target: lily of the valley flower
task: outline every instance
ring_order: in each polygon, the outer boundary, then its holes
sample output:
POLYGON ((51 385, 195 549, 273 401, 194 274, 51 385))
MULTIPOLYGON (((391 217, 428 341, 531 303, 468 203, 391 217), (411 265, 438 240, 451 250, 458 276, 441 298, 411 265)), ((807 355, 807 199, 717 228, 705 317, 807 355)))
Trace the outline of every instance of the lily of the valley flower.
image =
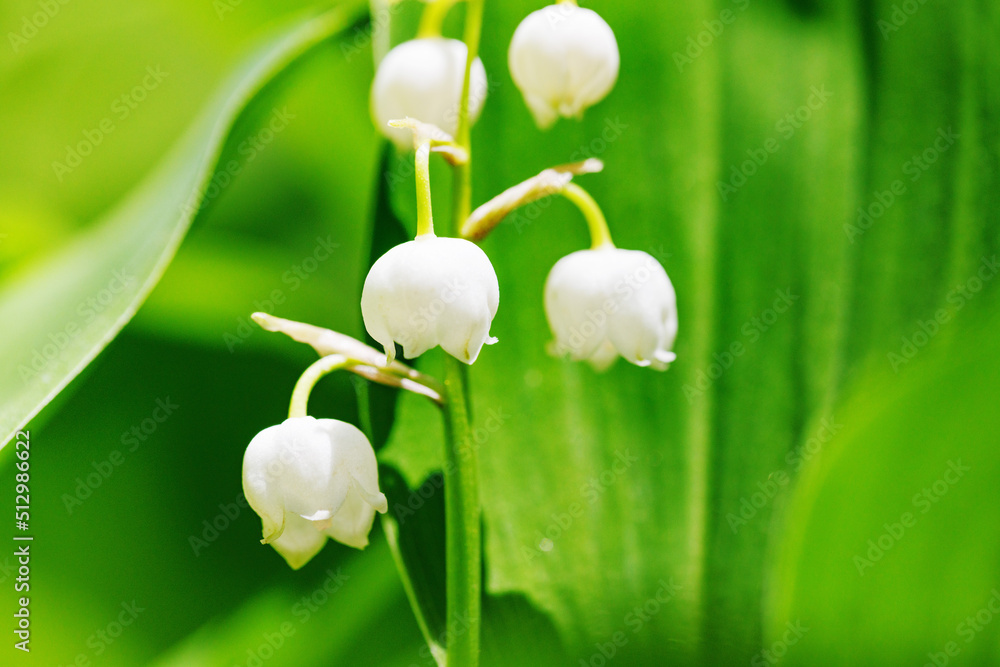
POLYGON ((581 116, 584 110, 602 100, 612 89, 617 79, 620 62, 619 50, 613 31, 597 13, 570 2, 562 2, 534 12, 524 19, 515 32, 509 50, 509 67, 513 80, 522 93, 540 128, 544 129, 552 125, 559 116, 570 117, 581 116))
POLYGON ((261 518, 263 526, 263 543, 272 545, 295 570, 301 567, 320 551, 329 537, 358 549, 366 547, 376 511, 384 513, 388 510, 387 498, 379 491, 375 453, 364 434, 352 425, 332 419, 317 419, 307 416, 290 418, 281 424, 267 428, 254 437, 245 454, 243 464, 243 487, 248 503, 261 518))
POLYGON ((620 355, 633 364, 664 370, 677 356, 671 351, 678 329, 675 292, 665 270, 655 259, 645 252, 619 249, 607 243, 595 249, 577 251, 559 260, 548 276, 545 288, 545 310, 555 339, 553 351, 559 355, 567 354, 575 360, 588 360, 599 370, 606 368, 620 355))
MULTIPOLYGON (((411 130, 388 127, 388 121, 409 117, 434 125, 452 135, 456 133, 468 50, 464 42, 440 37, 418 38, 400 44, 389 52, 380 64, 371 88, 371 112, 377 128, 396 144, 402 151, 413 149, 413 136, 411 130)), ((470 82, 469 113, 470 122, 474 123, 478 118, 484 104, 488 88, 486 73, 480 58, 476 58, 472 66, 470 82)))
POLYGON ((499 304, 499 288, 497 276, 486 254, 472 242, 455 238, 440 238, 428 233, 393 248, 375 262, 366 278, 361 299, 362 313, 367 332, 384 347, 389 362, 395 358, 395 342, 401 343, 406 358, 413 358, 438 345, 451 355, 470 365, 476 360, 483 345, 497 342, 488 333, 499 304))

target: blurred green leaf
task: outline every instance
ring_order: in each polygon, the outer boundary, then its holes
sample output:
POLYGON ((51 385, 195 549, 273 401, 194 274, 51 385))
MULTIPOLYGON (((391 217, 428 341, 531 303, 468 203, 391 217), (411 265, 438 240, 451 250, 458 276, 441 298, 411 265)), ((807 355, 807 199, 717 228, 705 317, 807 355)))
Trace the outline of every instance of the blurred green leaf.
POLYGON ((269 125, 244 141, 232 128, 249 122, 252 102, 271 85, 278 83, 291 66, 332 35, 346 28, 361 3, 355 1, 320 16, 297 21, 266 41, 239 67, 197 124, 157 170, 102 221, 43 262, 9 277, 0 287, 0 321, 14 324, 0 343, 0 406, 0 430, 4 443, 78 374, 129 321, 169 264, 189 227, 238 173, 248 150, 258 150, 250 138, 265 143, 284 122, 278 109, 269 111, 269 125))
POLYGON ((996 488, 1000 473, 1000 415, 994 407, 1000 391, 1000 352, 995 317, 947 344, 939 338, 895 374, 887 365, 883 372, 858 384, 835 417, 841 429, 831 441, 813 443, 803 452, 808 463, 783 515, 783 532, 772 567, 767 647, 782 645, 787 622, 809 630, 788 648, 787 664, 813 665, 902 664, 996 664, 1000 659, 1000 536, 995 529, 1000 522, 996 488))
POLYGON ((345 566, 326 569, 314 588, 296 596, 277 588, 258 595, 229 617, 214 619, 154 662, 154 667, 211 667, 236 664, 256 664, 310 666, 337 664, 372 664, 402 667, 421 662, 421 644, 408 619, 409 609, 401 603, 402 594, 384 541, 378 540, 362 553, 354 555, 345 566), (391 624, 393 628, 393 642, 372 641, 391 624))
MULTIPOLYGON (((606 161, 605 173, 581 181, 605 208, 617 245, 649 251, 662 261, 677 288, 681 323, 677 362, 665 376, 621 363, 604 375, 545 356, 547 329, 541 304, 545 275, 558 258, 588 243, 577 213, 559 201, 515 215, 484 244, 501 278, 501 307, 492 329, 501 343, 484 351, 470 374, 482 473, 488 591, 520 593, 551 615, 575 658, 600 662, 612 648, 624 665, 749 663, 764 647, 764 601, 773 518, 797 472, 786 459, 824 427, 846 382, 864 373, 943 303, 949 290, 997 246, 996 193, 1000 184, 995 142, 985 149, 977 138, 998 136, 994 59, 985 47, 996 28, 995 9, 928 4, 888 41, 877 32, 876 21, 893 13, 893 2, 772 2, 656 4, 591 3, 619 34, 623 68, 615 91, 580 123, 563 121, 550 133, 537 133, 504 69, 506 40, 484 40, 483 62, 500 83, 474 132, 476 203, 554 163, 595 155, 606 161), (907 190, 858 238, 848 228, 897 179, 905 179, 907 190), (951 128, 963 135, 913 182, 906 165, 951 128), (768 491, 745 525, 731 520, 764 489, 768 491), (931 52, 935 66, 913 70, 931 52)), ((396 466, 414 489, 441 463, 436 427, 426 406, 403 396, 383 462, 396 466)), ((489 31, 507 36, 534 4, 520 1, 486 6, 489 31)))
MULTIPOLYGON (((613 25, 622 53, 622 75, 613 93, 584 118, 538 133, 506 71, 509 36, 537 1, 488 2, 483 59, 494 85, 475 134, 475 203, 552 164, 594 155, 606 161, 606 172, 580 180, 604 206, 619 245, 650 251, 662 260, 677 286, 681 321, 678 363, 664 376, 620 364, 606 375, 547 358, 541 285, 554 261, 588 242, 577 212, 559 200, 516 215, 484 245, 501 275, 500 344, 486 350, 471 372, 484 487, 487 584, 484 657, 529 665, 614 662, 631 665, 745 664, 763 656, 797 619, 811 629, 785 659, 813 664, 928 662, 984 604, 997 574, 988 481, 998 479, 992 455, 970 437, 990 438, 996 346, 983 337, 960 335, 966 312, 941 337, 957 336, 934 366, 889 375, 887 354, 899 351, 1000 244, 1000 86, 1000 3, 914 3, 891 0, 699 0, 689 3, 585 2, 613 25), (913 500, 907 486, 934 484, 948 453, 986 457, 862 578, 846 562, 913 500), (833 418, 843 429, 799 485, 796 460, 833 418), (553 629, 535 610, 548 612, 575 658, 566 662, 540 648, 553 629), (665 604, 656 598, 673 581, 682 589, 665 604), (952 130, 959 138, 942 152, 933 145, 952 130), (776 318, 778 291, 794 303, 776 318), (639 459, 618 476, 621 452, 639 459)), ((258 545, 252 515, 193 566, 187 536, 238 492, 239 453, 253 433, 279 418, 305 353, 257 334, 229 355, 223 339, 322 233, 344 249, 280 314, 361 335, 354 282, 368 257, 359 212, 376 148, 365 105, 370 68, 362 31, 352 70, 318 68, 296 79, 298 123, 267 158, 246 169, 211 222, 157 291, 124 356, 104 355, 91 376, 31 424, 41 438, 38 517, 54 528, 39 559, 38 658, 73 658, 127 596, 158 603, 105 661, 136 665, 213 616, 236 611, 187 643, 221 666, 278 612, 297 584, 274 553, 258 545), (186 407, 134 462, 68 523, 61 500, 157 398, 170 394, 186 407), (274 580, 282 589, 262 603, 252 594, 274 580)), ((246 34, 289 8, 285 2, 246 3, 224 19, 206 2, 115 2, 99 7, 69 3, 23 55, 0 62, 3 143, 11 156, 0 179, 0 286, 10 288, 17 264, 45 252, 144 171, 246 34), (177 77, 74 180, 56 184, 50 165, 147 65, 161 60, 177 77)), ((29 293, 1 308, 0 401, 3 427, 19 422, 51 390, 21 383, 15 368, 79 314, 80 300, 107 288, 104 248, 117 247, 119 261, 157 263, 175 240, 165 219, 157 230, 99 227, 33 278, 62 304, 29 293)), ((424 400, 403 396, 392 439, 379 458, 399 469, 406 494, 440 466, 440 416, 424 400)), ((426 527, 402 547, 426 594, 440 594, 440 521, 430 501, 401 527, 426 527)), ((360 626, 332 619, 325 644, 288 651, 321 665, 341 656, 360 626)), ((353 405, 333 379, 318 389, 314 409, 343 418, 353 405)), ((407 624, 405 648, 382 651, 378 665, 430 664, 415 648, 417 630, 407 624)), ((412 225, 412 182, 388 193, 395 209, 375 214, 412 225)), ((997 661, 992 623, 955 660, 997 661)), ((269 111, 259 98, 229 134, 238 144, 269 111)), ((391 21, 396 39, 410 37, 421 4, 412 0, 391 21)), ((435 211, 447 218, 449 173, 434 160, 435 211)), ((18 0, 0 9, 8 26, 36 10, 37 0, 18 0)), ((186 185, 210 178, 215 145, 191 146, 204 161, 186 185)), ((176 211, 186 198, 174 181, 159 196, 176 211)), ((390 409, 373 419, 377 445, 392 424, 390 409)), ((387 623, 410 624, 397 592, 387 623)), ((977 307, 995 308, 997 288, 989 284, 977 307)), ((150 285, 132 291, 122 315, 138 305, 150 285)), ((390 568, 385 551, 372 554, 372 567, 390 568)), ((315 567, 345 554, 330 546, 315 567)), ((407 162, 386 154, 382 173, 407 162)), ((103 343, 73 353, 81 364, 103 343)), ((456 36, 461 9, 446 26, 456 36)), ((101 330, 117 331, 116 315, 101 330)))

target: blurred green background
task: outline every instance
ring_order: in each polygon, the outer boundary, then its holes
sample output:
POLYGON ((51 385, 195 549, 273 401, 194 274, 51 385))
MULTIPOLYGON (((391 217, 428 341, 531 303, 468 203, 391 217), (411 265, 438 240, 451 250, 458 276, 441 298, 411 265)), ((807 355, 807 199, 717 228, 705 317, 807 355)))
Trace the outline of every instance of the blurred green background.
MULTIPOLYGON (((615 91, 584 118, 538 133, 506 69, 506 48, 515 27, 538 3, 487 0, 482 57, 494 85, 474 135, 474 204, 551 165, 594 156, 606 161, 605 173, 580 179, 605 209, 618 245, 652 252, 665 266, 679 294, 679 360, 666 375, 619 364, 605 375, 547 356, 541 285, 557 258, 588 244, 577 213, 562 200, 515 216, 484 244, 500 276, 502 300, 493 331, 502 343, 487 349, 470 373, 481 451, 489 603, 483 662, 493 665, 1000 664, 1000 620, 989 606, 1000 585, 997 290, 993 276, 1000 236, 1000 3, 989 1, 698 0, 684 3, 586 2, 615 28, 623 60, 615 91), (638 460, 621 475, 603 476, 625 452, 638 460), (574 502, 585 506, 583 517, 565 520, 574 502), (499 429, 485 430, 490 415, 503 415, 499 429)), ((392 235, 390 208, 412 229, 412 184, 388 190, 379 168, 402 169, 406 160, 387 154, 368 117, 368 88, 373 72, 369 27, 362 20, 294 65, 232 126, 225 155, 241 159, 240 173, 202 212, 157 287, 121 335, 32 421, 32 653, 13 650, 14 546, 0 550, 6 665, 431 665, 380 528, 365 553, 332 544, 299 573, 259 543, 259 519, 239 504, 241 455, 253 434, 285 417, 290 389, 314 353, 246 321, 255 309, 364 337, 357 303, 371 248, 392 235), (276 109, 290 121, 250 158, 238 149, 269 124, 276 109), (302 269, 319 246, 337 246, 313 272, 302 269), (177 405, 161 424, 151 420, 159 404, 177 405)), ((26 385, 15 369, 54 333, 22 324, 74 281, 75 263, 65 262, 56 285, 12 298, 30 270, 102 225, 101 219, 157 166, 253 46, 315 5, 307 2, 151 0, 145 3, 5 0, 0 10, 0 301, 4 431, 22 417, 10 411, 26 385), (53 165, 97 130, 102 140, 68 172, 53 165)), ((406 396, 382 457, 404 499, 436 466, 440 428, 433 410, 406 396)), ((409 550, 432 588, 437 545, 433 502, 410 523, 409 550)), ((335 376, 317 388, 313 413, 358 422, 355 385, 335 376)), ((391 15, 394 42, 412 35, 420 3, 407 0, 391 15)), ((441 220, 448 212, 448 170, 435 159, 435 206, 441 220)), ((0 454, 5 503, 13 506, 14 450, 9 443, 0 454)), ((108 242, 80 255, 81 266, 100 265, 108 242)), ((127 211, 123 219, 141 238, 147 218, 127 211)), ((445 32, 459 34, 460 9, 445 32)))

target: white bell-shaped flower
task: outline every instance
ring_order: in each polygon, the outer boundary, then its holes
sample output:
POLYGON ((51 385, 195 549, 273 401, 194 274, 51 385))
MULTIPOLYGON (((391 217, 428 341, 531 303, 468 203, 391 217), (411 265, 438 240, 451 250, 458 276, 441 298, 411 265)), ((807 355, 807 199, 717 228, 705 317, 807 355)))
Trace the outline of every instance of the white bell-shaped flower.
POLYGON ((451 355, 468 364, 475 362, 483 345, 497 342, 488 334, 499 303, 498 279, 487 255, 474 243, 458 238, 440 238, 427 233, 391 249, 376 261, 366 278, 361 299, 362 316, 368 333, 383 346, 390 362, 395 358, 395 342, 401 343, 406 358, 413 358, 438 345, 451 355))
POLYGON ((677 356, 671 351, 678 329, 675 291, 663 267, 646 252, 620 249, 606 245, 596 249, 577 251, 559 260, 548 276, 545 288, 545 307, 548 320, 555 338, 553 352, 558 355, 568 355, 575 360, 588 360, 599 370, 606 368, 620 355, 633 364, 664 370, 677 356))
MULTIPOLYGON (((371 90, 371 111, 376 127, 402 150, 413 149, 413 135, 410 129, 390 128, 387 124, 391 120, 409 117, 438 127, 451 135, 456 134, 468 51, 464 42, 440 37, 416 39, 399 44, 389 52, 379 65, 371 90)), ((470 82, 469 111, 470 122, 475 123, 479 116, 486 98, 488 86, 486 72, 480 59, 476 58, 471 69, 470 82)))
POLYGON ((612 29, 596 12, 565 2, 537 10, 524 19, 515 31, 509 50, 509 68, 514 81, 521 92, 539 127, 546 130, 559 116, 578 117, 589 107, 603 99, 613 87, 618 77, 620 61, 618 46, 612 29))
POLYGON ((372 447, 362 432, 350 424, 330 419, 317 419, 307 416, 292 418, 262 431, 249 444, 243 460, 243 490, 248 503, 261 518, 263 526, 263 543, 272 545, 295 570, 301 567, 320 551, 329 537, 358 549, 366 547, 376 511, 384 513, 388 510, 387 498, 379 491, 376 456, 372 447))

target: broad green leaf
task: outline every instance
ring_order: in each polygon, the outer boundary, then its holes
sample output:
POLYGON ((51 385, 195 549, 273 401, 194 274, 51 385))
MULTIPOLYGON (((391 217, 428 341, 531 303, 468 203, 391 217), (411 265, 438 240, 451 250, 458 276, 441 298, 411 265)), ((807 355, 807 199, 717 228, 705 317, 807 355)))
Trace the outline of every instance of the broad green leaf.
MULTIPOLYGON (((806 467, 782 517, 783 535, 774 552, 768 609, 768 638, 763 646, 787 653, 786 664, 806 665, 909 664, 995 664, 1000 658, 1000 536, 995 529, 1000 520, 995 491, 1000 474, 1000 450, 997 446, 1000 416, 994 406, 1000 389, 1000 352, 994 315, 967 334, 937 337, 897 374, 889 366, 857 386, 838 413, 835 437, 806 449, 806 467), (798 632, 785 637, 790 622, 798 632)), ((937 328, 961 325, 951 321, 937 328)), ((970 320, 972 311, 957 316, 970 320)))
MULTIPOLYGON (((421 610, 423 629, 441 657, 450 638, 466 630, 460 618, 447 623, 445 595, 446 584, 443 476, 436 473, 418 488, 410 488, 393 468, 383 467, 380 471, 380 483, 389 500, 390 511, 382 520, 413 597, 421 610)), ((486 593, 483 597, 483 615, 481 664, 485 667, 502 667, 513 664, 552 665, 565 664, 567 657, 551 619, 538 611, 522 594, 494 595, 486 593)), ((431 650, 422 652, 430 660, 431 650)))
MULTIPOLYGON (((622 72, 615 90, 580 123, 561 121, 552 132, 538 133, 503 68, 506 40, 485 39, 483 58, 488 70, 501 79, 474 131, 476 203, 552 164, 595 154, 607 162, 604 174, 579 179, 604 207, 618 245, 657 254, 677 287, 681 326, 677 362, 665 376, 620 363, 606 374, 550 358, 541 296, 546 273, 559 257, 588 244, 578 214, 559 200, 516 214, 484 243, 501 279, 501 305, 493 330, 501 343, 485 350, 470 373, 481 464, 489 592, 522 594, 552 617, 575 658, 590 660, 621 631, 615 659, 630 665, 749 663, 765 646, 763 603, 769 584, 768 552, 776 529, 774 513, 796 481, 795 451, 828 429, 844 386, 878 365, 943 304, 957 281, 965 281, 997 246, 997 144, 996 59, 988 53, 996 9, 927 4, 889 39, 878 33, 877 20, 892 13, 894 3, 772 2, 658 4, 591 3, 621 36, 622 72), (861 206, 867 208, 898 178, 907 188, 860 237, 850 233, 861 206), (962 136, 913 182, 906 165, 952 125, 962 136), (929 56, 935 64, 915 72, 912 64, 929 56), (740 523, 745 502, 755 511, 740 523)), ((383 462, 396 466, 413 489, 441 464, 433 409, 404 396, 383 462)), ((487 3, 488 34, 509 35, 534 3, 487 3)))
POLYGON ((321 15, 296 21, 268 39, 240 65, 199 120, 171 154, 124 202, 56 253, 14 275, 0 285, 0 320, 7 326, 0 347, 0 431, 4 443, 90 363, 131 318, 165 271, 188 229, 234 178, 247 159, 245 139, 264 140, 286 121, 280 108, 265 109, 257 102, 286 76, 292 65, 349 24, 363 3, 353 2, 321 15))
POLYGON ((230 617, 213 620, 156 660, 155 667, 208 667, 259 662, 287 665, 374 664, 404 667, 421 661, 421 646, 406 617, 409 613, 402 595, 387 546, 380 539, 341 567, 329 568, 319 575, 313 586, 295 595, 283 590, 269 590, 252 598, 230 617), (393 642, 380 642, 375 639, 390 625, 393 629, 393 642))

